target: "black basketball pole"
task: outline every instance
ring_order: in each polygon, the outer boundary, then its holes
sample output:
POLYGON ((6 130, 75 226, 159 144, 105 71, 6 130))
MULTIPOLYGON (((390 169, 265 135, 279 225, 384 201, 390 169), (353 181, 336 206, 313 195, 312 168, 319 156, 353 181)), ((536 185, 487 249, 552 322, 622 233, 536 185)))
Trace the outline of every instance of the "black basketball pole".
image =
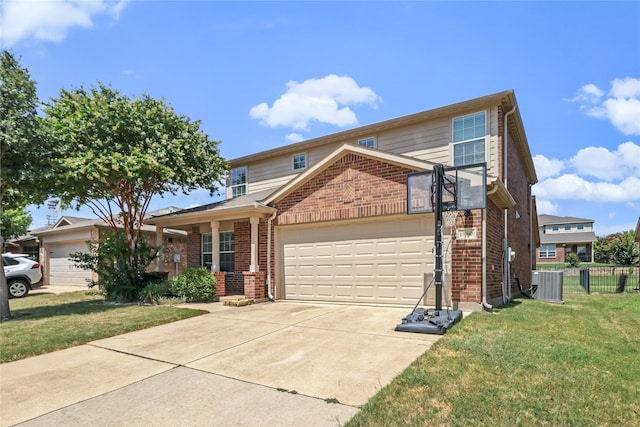
POLYGON ((435 195, 434 205, 435 211, 435 268, 434 275, 435 289, 435 310, 438 311, 442 310, 443 273, 442 232, 442 195, 444 168, 442 164, 434 165, 433 184, 436 190, 432 193, 435 195))

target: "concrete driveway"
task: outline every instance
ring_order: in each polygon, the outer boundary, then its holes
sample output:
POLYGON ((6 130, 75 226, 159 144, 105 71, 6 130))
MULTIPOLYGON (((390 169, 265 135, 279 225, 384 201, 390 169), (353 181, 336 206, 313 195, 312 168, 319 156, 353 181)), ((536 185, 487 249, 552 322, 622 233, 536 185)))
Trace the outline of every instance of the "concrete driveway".
POLYGON ((170 426, 231 425, 272 426, 292 425, 329 426, 342 425, 352 417, 364 403, 432 345, 441 336, 395 332, 393 327, 411 310, 406 308, 284 302, 275 302, 242 307, 229 307, 218 303, 194 306, 209 309, 209 314, 94 342, 66 350, 0 365, 0 422, 3 427, 25 422, 25 425, 110 425, 170 426))

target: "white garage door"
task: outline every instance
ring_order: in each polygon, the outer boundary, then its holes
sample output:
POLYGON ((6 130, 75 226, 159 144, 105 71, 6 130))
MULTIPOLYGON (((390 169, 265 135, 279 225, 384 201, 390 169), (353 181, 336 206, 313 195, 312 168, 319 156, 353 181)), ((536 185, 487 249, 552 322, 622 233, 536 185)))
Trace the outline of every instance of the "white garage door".
POLYGON ((401 219, 362 223, 316 226, 312 228, 281 228, 281 235, 285 299, 405 304, 415 304, 423 293, 426 273, 430 280, 433 269, 433 242, 434 228, 432 216, 412 216, 401 219))
POLYGON ((82 269, 75 266, 73 262, 68 258, 70 254, 76 252, 88 252, 88 248, 85 242, 74 242, 76 243, 50 244, 49 249, 49 263, 48 267, 49 281, 51 285, 61 286, 68 285, 87 285, 89 280, 91 280, 91 271, 82 269))

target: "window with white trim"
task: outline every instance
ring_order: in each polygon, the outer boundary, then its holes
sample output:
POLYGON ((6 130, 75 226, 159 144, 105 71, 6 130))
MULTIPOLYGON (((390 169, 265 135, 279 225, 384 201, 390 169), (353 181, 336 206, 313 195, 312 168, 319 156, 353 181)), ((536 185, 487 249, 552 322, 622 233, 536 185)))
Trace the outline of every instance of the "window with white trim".
POLYGON ((229 272, 235 272, 235 247, 234 232, 219 232, 219 247, 220 267, 220 271, 229 272))
POLYGON ((212 247, 212 233, 206 233, 202 235, 202 260, 201 265, 206 268, 210 270, 212 265, 213 258, 212 247))
POLYGON ((483 111, 459 117, 453 118, 453 166, 461 166, 478 163, 482 163, 486 161, 486 156, 485 152, 486 146, 485 142, 486 136, 486 113, 483 111))
POLYGON ((247 174, 247 167, 239 167, 241 168, 236 168, 231 171, 231 188, 232 198, 238 197, 246 194, 247 174))
POLYGON ((293 157, 293 170, 295 171, 305 169, 307 164, 306 159, 306 153, 298 153, 300 154, 295 154, 293 157))
POLYGON ((375 137, 367 137, 369 138, 365 138, 358 140, 358 144, 369 148, 376 148, 376 141, 375 137))
POLYGON ((577 224, 577 229, 580 230, 584 230, 584 224, 577 224))
POLYGON ((539 249, 540 258, 555 258, 556 256, 556 246, 554 245, 541 245, 539 249))
POLYGON ((572 225, 568 224, 564 226, 564 228, 566 231, 570 231, 572 227, 570 226, 572 225))

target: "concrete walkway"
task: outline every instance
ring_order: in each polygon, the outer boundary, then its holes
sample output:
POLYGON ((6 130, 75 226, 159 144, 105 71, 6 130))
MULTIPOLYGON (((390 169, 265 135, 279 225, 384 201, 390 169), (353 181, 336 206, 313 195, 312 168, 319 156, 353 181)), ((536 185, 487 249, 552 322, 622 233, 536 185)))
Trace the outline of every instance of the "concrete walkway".
POLYGON ((285 426, 289 425, 328 426, 344 425, 364 403, 432 345, 441 336, 395 332, 394 327, 410 310, 406 308, 281 302, 229 308, 219 303, 192 306, 209 310, 209 314, 98 341, 65 350, 0 365, 0 425, 51 426, 116 426, 207 426, 285 426))

